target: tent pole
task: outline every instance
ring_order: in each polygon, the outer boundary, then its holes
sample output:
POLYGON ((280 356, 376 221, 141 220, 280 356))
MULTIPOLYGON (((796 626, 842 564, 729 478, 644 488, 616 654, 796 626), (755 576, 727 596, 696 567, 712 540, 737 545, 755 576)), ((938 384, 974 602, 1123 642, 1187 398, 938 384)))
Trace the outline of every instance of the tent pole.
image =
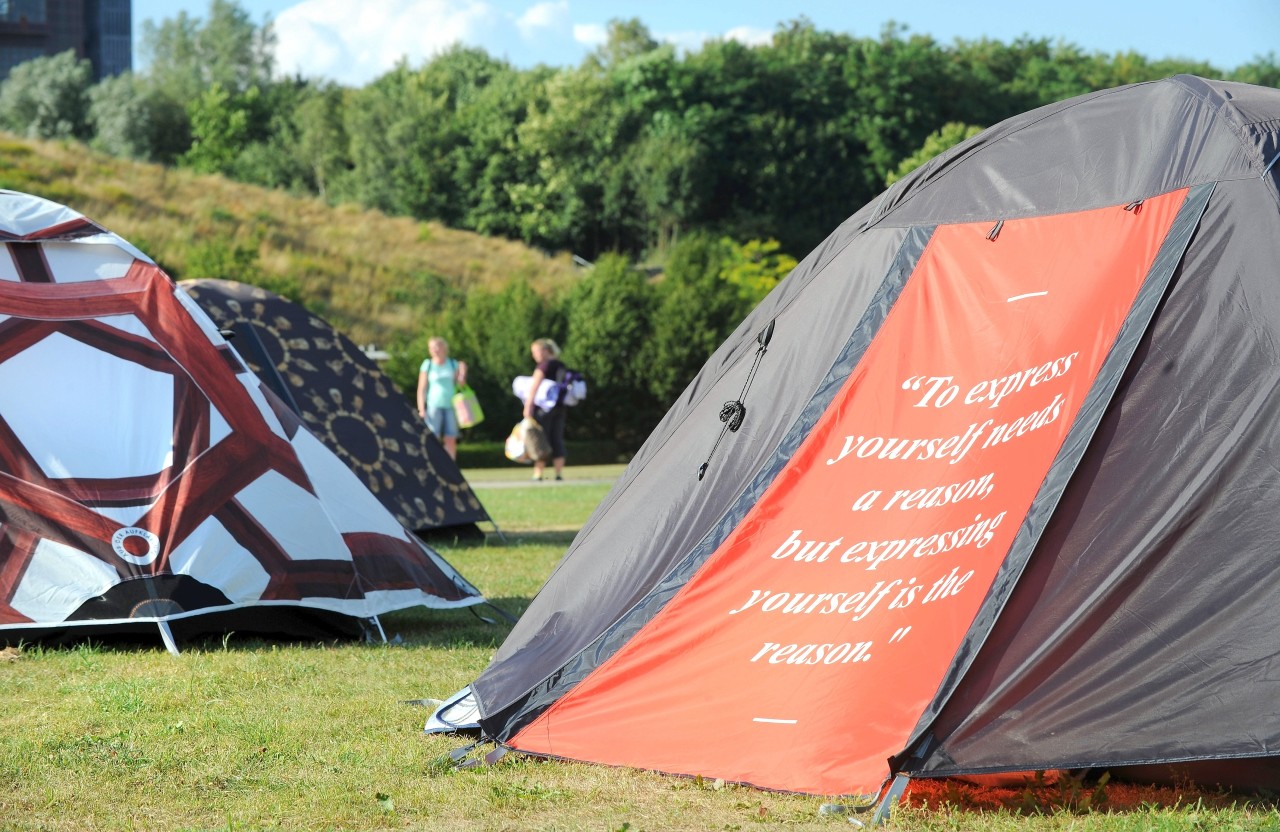
POLYGON ((910 780, 909 774, 897 773, 890 787, 877 806, 871 821, 871 826, 878 826, 888 820, 893 810, 901 799, 910 780))
POLYGON ((163 643, 170 654, 177 656, 180 652, 166 620, 158 620, 157 623, 163 643))
POLYGON ((384 629, 383 628, 377 615, 373 615, 370 620, 372 621, 382 639, 382 644, 387 644, 388 640, 384 629))
POLYGON ((490 517, 489 521, 493 527, 495 532, 504 546, 508 544, 508 542, 498 524, 490 517))
POLYGON ((302 412, 275 364, 267 352, 263 343, 254 326, 246 320, 234 323, 231 330, 236 336, 244 336, 241 345, 235 348, 248 359, 257 363, 262 369, 258 376, 290 409, 297 417, 302 418, 302 412))
POLYGON ((932 754, 939 744, 933 734, 927 733, 918 740, 909 753, 896 758, 897 762, 891 762, 891 769, 898 769, 889 788, 879 803, 871 820, 871 825, 876 826, 887 820, 896 806, 901 800, 910 781, 910 776, 907 772, 920 770, 923 764, 932 754))

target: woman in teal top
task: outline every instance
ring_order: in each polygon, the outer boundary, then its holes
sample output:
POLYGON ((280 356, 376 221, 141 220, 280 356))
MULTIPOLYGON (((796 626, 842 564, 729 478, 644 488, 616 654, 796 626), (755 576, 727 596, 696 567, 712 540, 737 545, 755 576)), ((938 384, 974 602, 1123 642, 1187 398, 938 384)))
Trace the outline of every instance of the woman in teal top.
POLYGON ((439 439, 451 458, 456 458, 458 426, 451 400, 459 385, 465 384, 467 365, 448 356, 448 344, 441 336, 431 337, 428 343, 430 356, 421 363, 417 393, 417 406, 420 417, 424 419, 430 431, 439 439))

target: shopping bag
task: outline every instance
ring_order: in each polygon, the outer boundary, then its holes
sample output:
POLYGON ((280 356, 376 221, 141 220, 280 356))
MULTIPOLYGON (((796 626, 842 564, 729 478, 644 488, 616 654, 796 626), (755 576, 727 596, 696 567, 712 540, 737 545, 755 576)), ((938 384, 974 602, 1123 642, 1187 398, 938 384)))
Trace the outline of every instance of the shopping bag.
POLYGON ((529 464, 539 460, 544 461, 550 457, 551 449, 545 433, 535 420, 526 418, 514 426, 504 444, 504 453, 509 460, 519 463, 529 464))
POLYGON ((526 449, 532 461, 546 461, 550 459, 552 454, 550 443, 544 431, 534 419, 525 419, 525 441, 526 449))
POLYGON ((465 429, 470 428, 484 421, 484 414, 477 397, 473 390, 468 385, 460 385, 452 398, 452 404, 459 427, 465 429))
POLYGON ((523 421, 514 426, 504 444, 504 454, 511 461, 525 464, 534 462, 527 452, 524 425, 523 421))

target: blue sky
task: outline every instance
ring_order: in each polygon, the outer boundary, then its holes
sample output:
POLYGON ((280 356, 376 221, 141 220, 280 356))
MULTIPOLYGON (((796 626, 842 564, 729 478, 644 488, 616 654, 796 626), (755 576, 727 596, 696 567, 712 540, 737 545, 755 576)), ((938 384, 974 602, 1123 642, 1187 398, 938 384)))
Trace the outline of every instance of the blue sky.
MULTIPOLYGON (((909 32, 929 35, 943 43, 986 36, 1006 43, 1022 35, 1074 43, 1088 51, 1111 53, 1132 50, 1151 58, 1176 57, 1206 61, 1225 71, 1280 49, 1280 0, 1214 0, 1208 3, 1185 0, 967 0, 907 0, 893 3, 864 0, 732 0, 361 0, 239 0, 257 23, 270 16, 275 22, 278 39, 277 63, 280 70, 362 86, 404 57, 416 66, 455 41, 480 47, 519 66, 577 64, 599 41, 609 20, 639 18, 656 38, 693 50, 707 38, 732 38, 751 43, 765 42, 779 24, 805 16, 821 29, 875 37, 890 18, 907 25, 909 32)), ((134 0, 135 68, 143 67, 137 51, 143 21, 176 16, 180 10, 201 18, 207 14, 209 0, 134 0)))

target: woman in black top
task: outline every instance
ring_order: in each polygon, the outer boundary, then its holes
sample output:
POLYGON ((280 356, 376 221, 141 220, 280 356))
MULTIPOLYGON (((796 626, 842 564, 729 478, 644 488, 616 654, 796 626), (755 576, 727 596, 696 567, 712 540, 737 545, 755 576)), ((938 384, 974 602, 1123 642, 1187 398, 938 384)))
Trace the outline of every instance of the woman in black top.
MULTIPOLYGON (((535 419, 543 429, 552 448, 552 462, 556 480, 561 480, 565 461, 564 433, 567 409, 560 394, 554 406, 548 410, 537 407, 534 403, 539 387, 545 378, 558 382, 562 377, 566 367, 559 359, 560 350, 557 344, 549 338, 539 338, 531 344, 531 355, 536 364, 528 394, 524 404, 524 417, 535 419)), ((546 460, 538 460, 534 462, 533 480, 542 480, 546 460)))

